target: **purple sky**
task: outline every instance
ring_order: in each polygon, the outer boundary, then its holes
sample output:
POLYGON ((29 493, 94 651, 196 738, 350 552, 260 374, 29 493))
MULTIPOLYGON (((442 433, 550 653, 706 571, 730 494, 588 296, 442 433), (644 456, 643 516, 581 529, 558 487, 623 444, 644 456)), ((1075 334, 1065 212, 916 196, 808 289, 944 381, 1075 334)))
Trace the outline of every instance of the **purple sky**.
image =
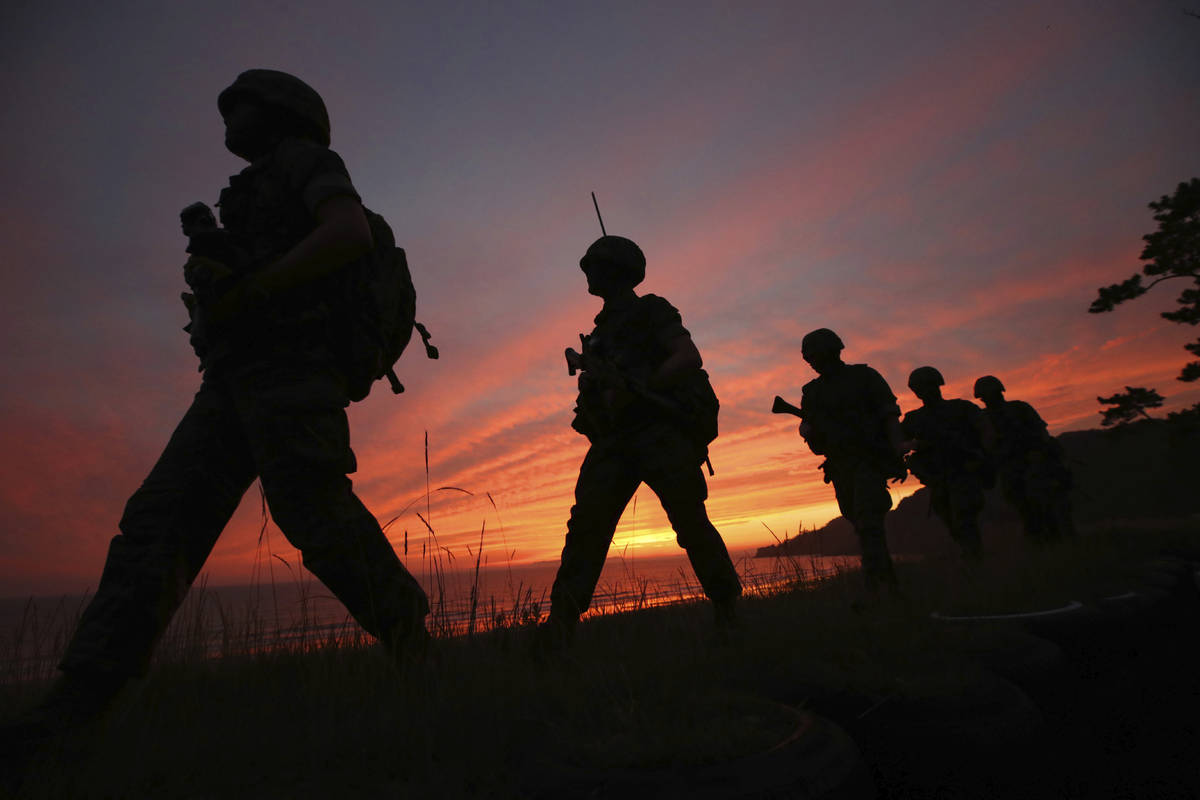
MULTIPOLYGON (((424 493, 423 434, 429 431, 432 486, 455 485, 476 493, 434 495, 434 528, 453 551, 503 526, 503 543, 487 540, 486 556, 523 561, 556 557, 585 441, 568 428, 574 391, 560 356, 599 310, 575 265, 598 231, 588 192, 597 192, 609 230, 638 240, 650 261, 644 290, 665 295, 682 311, 722 400, 721 437, 713 447, 710 512, 736 550, 769 540, 764 523, 780 533, 823 523, 837 512, 792 424, 765 412, 776 392, 795 400, 811 374, 797 354, 801 335, 823 325, 843 333, 847 359, 877 366, 908 410, 917 403, 903 385, 912 367, 933 363, 948 377, 948 396, 969 396, 974 377, 991 372, 1042 411, 1055 432, 1097 424, 1095 396, 1132 384, 1158 387, 1172 409, 1200 401, 1200 389, 1175 382, 1191 332, 1156 317, 1174 303, 1170 286, 1104 317, 1085 314, 1096 288, 1134 273, 1142 237, 1154 224, 1146 204, 1200 171, 1200 22, 1174 3, 909 3, 885 13, 876 3, 433 4, 414 10, 391 3, 106 3, 10 3, 0 32, 4 206, 0 221, 2 370, 0 429, 0 596, 93 586, 125 500, 152 465, 199 381, 182 326, 180 208, 198 198, 210 203, 241 162, 225 151, 214 97, 243 69, 260 65, 295 72, 323 94, 333 121, 333 141, 367 204, 387 217, 411 259, 423 319, 444 354, 437 363, 406 355, 399 370, 410 391, 397 399, 381 388, 351 411, 361 495, 387 521, 424 493)), ((255 490, 209 562, 214 582, 246 581, 255 546, 255 490)), ((617 544, 668 552, 672 538, 646 489, 618 532, 617 544)), ((395 541, 424 527, 408 510, 390 531, 395 541)))

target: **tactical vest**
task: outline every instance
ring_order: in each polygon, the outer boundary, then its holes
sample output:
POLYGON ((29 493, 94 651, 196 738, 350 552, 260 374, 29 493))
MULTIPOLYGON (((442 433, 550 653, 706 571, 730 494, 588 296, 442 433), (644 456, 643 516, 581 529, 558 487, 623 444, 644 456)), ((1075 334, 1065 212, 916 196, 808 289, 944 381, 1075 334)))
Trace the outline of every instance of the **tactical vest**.
MULTIPOLYGON (((326 276, 281 295, 255 327, 264 339, 318 346, 328 351, 345 378, 350 401, 365 399, 375 381, 386 377, 395 393, 404 391, 392 368, 411 339, 414 328, 421 334, 428 358, 439 357, 426 329, 415 321, 416 295, 404 250, 395 245, 393 233, 383 217, 364 207, 373 240, 373 250, 326 276)), ((281 258, 313 230, 317 224, 305 205, 300 187, 290 185, 291 178, 280 164, 282 149, 290 145, 286 141, 275 152, 232 177, 219 202, 221 222, 247 256, 247 263, 238 267, 242 275, 281 258)))
POLYGON ((632 307, 620 311, 602 313, 591 335, 584 337, 585 358, 604 360, 627 379, 635 399, 618 413, 612 414, 604 407, 601 399, 603 388, 585 372, 580 379, 580 390, 573 427, 593 440, 600 436, 635 429, 655 421, 666 421, 680 429, 703 450, 717 437, 719 404, 706 370, 698 369, 683 378, 668 390, 654 392, 641 388, 669 354, 658 338, 662 321, 671 315, 685 333, 676 311, 662 298, 649 294, 638 297, 632 307))

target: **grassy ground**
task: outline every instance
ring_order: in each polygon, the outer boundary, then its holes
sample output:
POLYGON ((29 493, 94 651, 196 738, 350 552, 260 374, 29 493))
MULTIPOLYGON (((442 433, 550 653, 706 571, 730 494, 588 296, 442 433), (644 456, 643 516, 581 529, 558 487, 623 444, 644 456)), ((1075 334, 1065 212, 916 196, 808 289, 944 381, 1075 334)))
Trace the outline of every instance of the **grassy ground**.
MULTIPOLYGON (((199 658, 200 648, 179 648, 126 691, 99 730, 61 743, 30 773, 22 797, 522 797, 554 763, 594 768, 705 764, 760 752, 786 737, 795 720, 779 703, 804 704, 839 721, 859 741, 885 797, 1166 797, 1200 788, 1193 759, 1200 705, 1194 678, 1200 664, 1194 615, 1189 632, 1162 630, 1146 636, 1072 645, 1068 685, 1034 698, 1047 722, 1018 749, 998 750, 986 765, 946 762, 946 751, 900 746, 902 711, 932 699, 967 696, 989 678, 969 656, 984 635, 1003 640, 1013 626, 998 625, 970 633, 930 618, 930 612, 985 614, 1056 607, 1072 600, 1094 600, 1129 588, 1143 562, 1167 548, 1200 553, 1200 532, 1097 531, 1077 542, 1034 552, 1012 547, 968 569, 952 558, 900 565, 901 597, 863 605, 860 578, 852 572, 744 602, 741 630, 719 636, 703 603, 588 619, 569 655, 545 660, 531 658, 529 627, 502 628, 483 635, 436 640, 425 658, 397 667, 363 640, 307 641, 304 651, 274 650, 218 659, 199 658)), ((12 718, 42 690, 37 683, 10 681, 0 688, 0 721, 12 718)))

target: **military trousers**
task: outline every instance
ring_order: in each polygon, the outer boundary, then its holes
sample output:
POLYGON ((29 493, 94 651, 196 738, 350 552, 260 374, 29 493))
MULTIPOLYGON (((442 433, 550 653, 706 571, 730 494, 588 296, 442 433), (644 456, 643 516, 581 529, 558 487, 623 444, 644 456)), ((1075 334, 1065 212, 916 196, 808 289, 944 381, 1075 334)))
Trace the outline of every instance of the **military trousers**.
POLYGON ((946 526, 951 536, 959 546, 964 556, 976 558, 982 555, 982 545, 979 518, 985 503, 984 490, 979 480, 965 471, 946 477, 929 485, 931 510, 946 526))
POLYGON ((551 592, 551 618, 568 626, 589 607, 619 519, 641 483, 645 483, 657 495, 707 597, 720 606, 734 601, 741 593, 742 587, 724 541, 706 513, 707 485, 700 466, 704 454, 677 428, 661 423, 633 434, 593 443, 582 464, 575 489, 575 503, 571 509, 561 561, 551 592))
POLYGON ((873 590, 881 584, 895 584, 894 567, 886 539, 885 518, 892 505, 892 500, 887 488, 887 477, 883 468, 869 459, 861 458, 838 459, 830 456, 824 466, 827 482, 832 483, 840 512, 853 526, 860 542, 863 575, 868 587, 873 590))
POLYGON ((1042 457, 1031 457, 1025 462, 1009 466, 1000 472, 1000 482, 1003 495, 1019 514, 1026 537, 1035 544, 1042 544, 1059 539, 1072 537, 1075 533, 1070 494, 1072 476, 1066 466, 1053 459, 1042 457))
POLYGON ((119 525, 120 533, 112 539, 97 591, 83 615, 60 667, 64 669, 140 675, 147 669, 152 651, 248 488, 259 477, 272 517, 289 541, 300 550, 304 562, 369 633, 389 644, 422 625, 429 608, 424 591, 401 563, 376 520, 355 495, 348 474, 356 470, 345 410, 347 400, 341 379, 332 369, 308 364, 276 363, 249 367, 204 382, 148 477, 127 503, 119 525))

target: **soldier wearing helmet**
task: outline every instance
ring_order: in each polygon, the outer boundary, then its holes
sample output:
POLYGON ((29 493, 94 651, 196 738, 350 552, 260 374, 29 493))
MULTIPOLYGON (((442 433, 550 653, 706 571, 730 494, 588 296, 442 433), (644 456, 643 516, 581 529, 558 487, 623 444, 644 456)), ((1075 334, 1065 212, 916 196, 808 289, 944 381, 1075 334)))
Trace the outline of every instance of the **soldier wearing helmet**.
POLYGON ((583 353, 567 350, 570 371, 581 370, 573 427, 589 439, 590 447, 580 469, 559 568, 551 592, 551 614, 539 632, 539 646, 552 651, 570 644, 579 616, 588 609, 621 513, 640 485, 645 482, 658 497, 707 597, 713 602, 720 628, 733 624, 741 585, 725 544, 706 513, 707 484, 700 465, 707 462, 707 443, 716 436, 717 401, 698 351, 677 310, 667 300, 652 294, 638 295, 634 288, 644 280, 646 260, 639 246, 625 237, 605 235, 589 247, 580 261, 589 293, 604 300, 592 333, 581 337, 583 353))
POLYGON ((1024 401, 1011 401, 1004 398, 1005 387, 998 378, 986 374, 974 383, 974 396, 984 402, 984 412, 994 432, 993 458, 997 469, 1001 490, 1006 499, 1018 512, 1027 539, 1037 544, 1075 535, 1070 496, 1073 479, 1060 443, 1048 433, 1048 426, 1032 406, 1024 401))
POLYGON ((942 396, 943 376, 935 367, 923 366, 912 371, 907 385, 922 403, 921 407, 908 412, 900 423, 906 439, 904 449, 911 452, 906 460, 910 471, 930 490, 930 510, 940 518, 966 558, 975 559, 983 554, 978 520, 984 506, 984 491, 994 485, 995 478, 988 453, 990 430, 981 410, 972 402, 960 399, 947 399, 942 396))
POLYGON ((885 531, 885 517, 893 502, 887 488, 888 479, 903 481, 907 474, 901 454, 900 410, 895 397, 883 376, 866 364, 844 364, 841 353, 844 348, 841 338, 831 329, 820 328, 802 338, 801 355, 819 376, 803 386, 799 432, 815 454, 826 456, 822 467, 826 483, 832 483, 841 513, 854 527, 861 545, 863 576, 872 595, 883 586, 895 588, 895 577, 885 531))
MULTIPOLYGON (((202 309, 206 342, 201 387, 147 479, 129 500, 110 548, 96 594, 84 613, 62 661, 63 677, 34 713, 30 729, 35 737, 61 724, 97 717, 129 677, 145 673, 154 647, 247 489, 258 477, 276 524, 301 552, 304 564, 340 599, 358 622, 393 651, 422 642, 428 605, 424 591, 399 560, 375 518, 354 495, 348 474, 356 470, 346 417, 347 391, 324 328, 329 313, 324 301, 338 270, 373 246, 361 200, 340 157, 329 148, 330 122, 320 95, 296 77, 272 70, 249 70, 220 94, 218 102, 228 150, 250 163, 220 192, 220 229, 246 261, 214 266, 232 279, 227 290, 202 309)), ((193 254, 184 273, 204 267, 204 257, 193 254)))

